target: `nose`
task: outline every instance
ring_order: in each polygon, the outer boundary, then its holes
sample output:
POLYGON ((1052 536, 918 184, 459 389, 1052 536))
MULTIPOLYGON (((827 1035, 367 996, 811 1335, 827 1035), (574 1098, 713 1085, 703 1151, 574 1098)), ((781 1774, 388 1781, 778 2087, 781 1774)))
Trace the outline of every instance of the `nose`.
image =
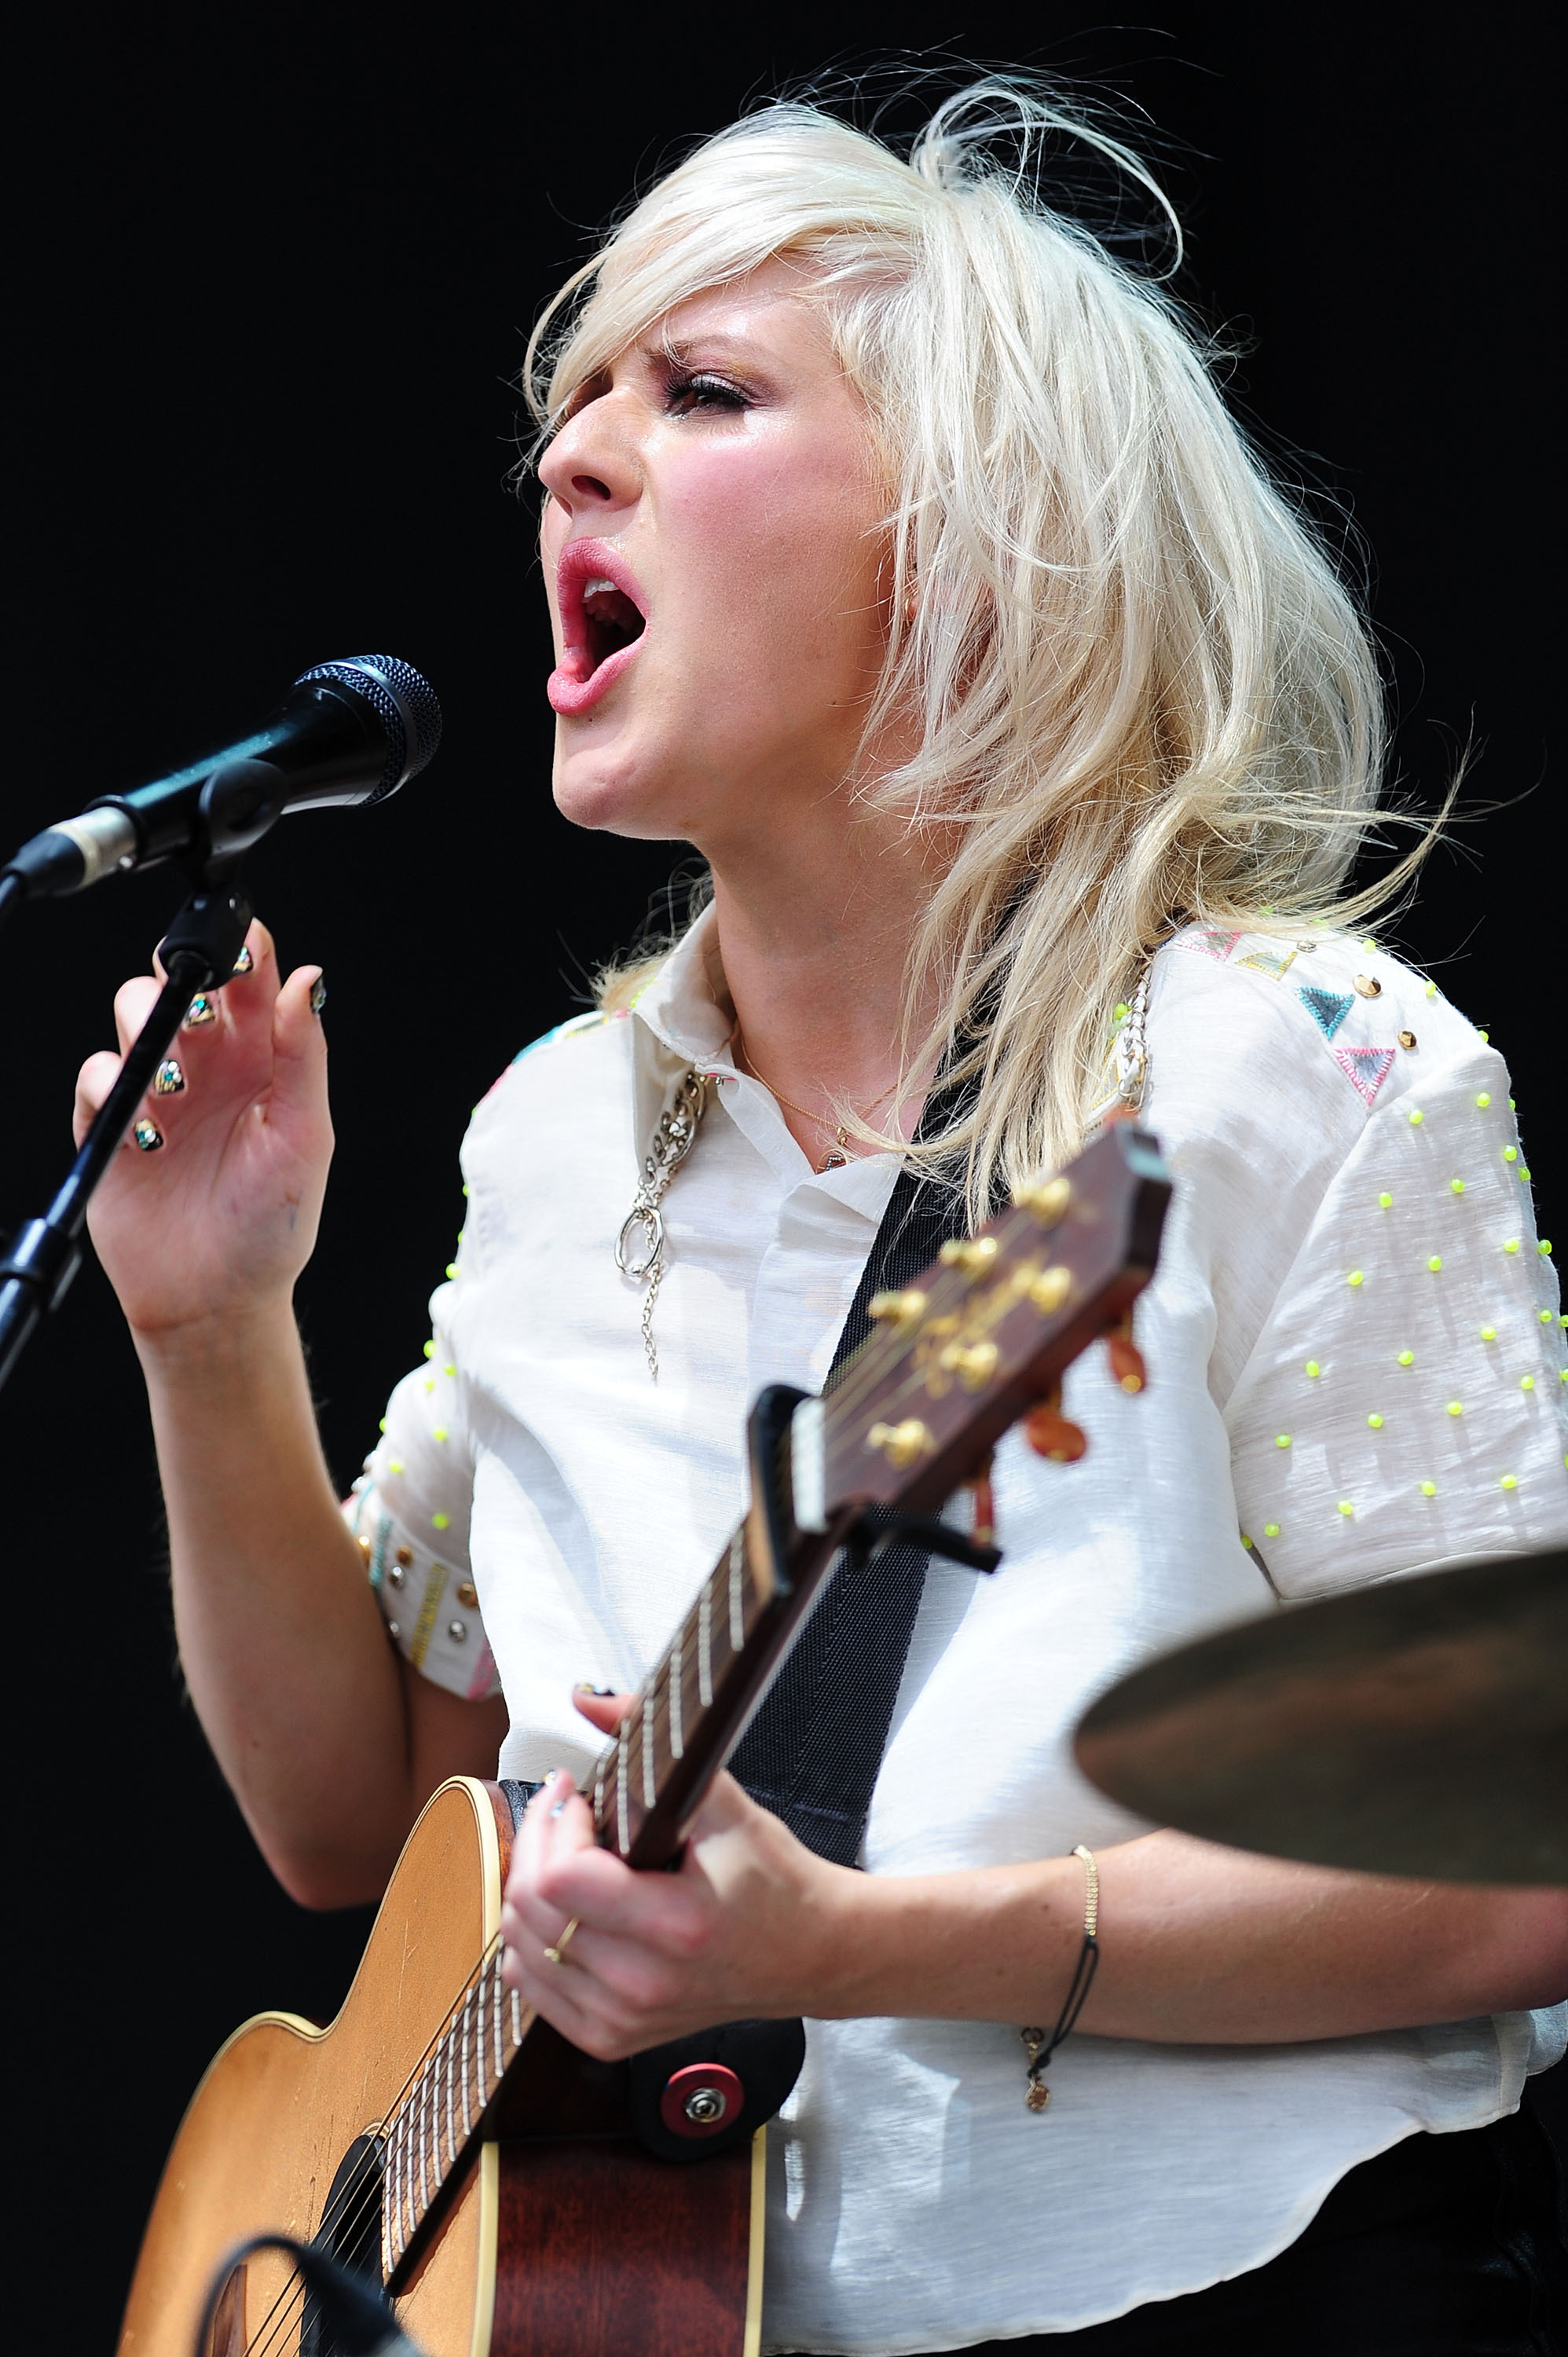
POLYGON ((612 511, 635 504, 642 488, 640 464, 629 424, 612 393, 590 401, 557 432, 540 465, 540 480, 570 518, 584 512, 612 511))

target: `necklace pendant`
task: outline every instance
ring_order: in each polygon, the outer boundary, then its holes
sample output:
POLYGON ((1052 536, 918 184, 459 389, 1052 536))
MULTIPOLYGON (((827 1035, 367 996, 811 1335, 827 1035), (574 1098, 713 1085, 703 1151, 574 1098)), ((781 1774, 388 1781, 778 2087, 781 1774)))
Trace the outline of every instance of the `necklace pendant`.
POLYGON ((846 1154, 835 1148, 828 1153, 817 1167, 818 1175, 823 1174, 830 1170, 846 1166, 849 1158, 846 1154))
POLYGON ((1039 2081, 1031 2079, 1027 2082, 1025 2098, 1026 2107, 1033 2113, 1044 2112, 1050 2100, 1048 2087, 1039 2081))

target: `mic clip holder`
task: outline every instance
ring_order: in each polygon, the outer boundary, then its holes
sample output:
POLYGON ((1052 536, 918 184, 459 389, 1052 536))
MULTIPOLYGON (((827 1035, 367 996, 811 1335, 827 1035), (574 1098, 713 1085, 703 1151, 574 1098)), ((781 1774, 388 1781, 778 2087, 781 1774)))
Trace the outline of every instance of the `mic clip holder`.
MULTIPOLYGON (((88 1204, 133 1121, 195 996, 220 988, 232 974, 252 918, 251 904, 242 886, 222 875, 242 849, 266 831, 277 811, 261 822, 263 780, 252 777, 220 785, 226 772, 219 770, 204 791, 203 804, 216 783, 209 847, 196 864, 197 882, 157 949, 166 980, 55 1198, 43 1216, 24 1222, 0 1265, 0 1387, 45 1315, 59 1304, 80 1266, 88 1204)), ((228 771, 266 771, 266 764, 246 762, 225 765, 228 771)))

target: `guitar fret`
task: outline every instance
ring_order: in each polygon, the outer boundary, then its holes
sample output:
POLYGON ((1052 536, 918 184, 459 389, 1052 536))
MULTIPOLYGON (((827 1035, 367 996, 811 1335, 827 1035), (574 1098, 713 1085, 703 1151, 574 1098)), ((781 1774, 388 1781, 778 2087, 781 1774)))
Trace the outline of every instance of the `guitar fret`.
POLYGON ((651 1681, 644 1695, 642 1708, 642 1784, 644 1806, 651 1811, 657 1798, 656 1764, 654 1749, 655 1699, 655 1684, 651 1681))
POLYGON ((416 2090, 418 2133, 417 2198, 421 2206, 415 2212, 415 2224, 428 2203, 428 2159, 427 2124, 428 2075, 423 2072, 416 2090))
POLYGON ((445 2104, 446 2125, 446 2151, 444 2171, 450 2169, 455 2160, 457 2148, 457 2138, 454 2103, 452 2041, 455 2031, 455 2024, 442 2040, 443 2057, 446 2066, 446 2091, 445 2104))
POLYGON ((504 2072, 504 2028, 500 1999, 499 1954, 491 1968, 495 1982, 493 1999, 496 2062, 495 2067, 495 2083, 498 2087, 504 2072))
POLYGON ((705 1580, 700 1592, 698 1610, 698 1662, 699 1699, 702 1708, 710 1708, 713 1699, 711 1649, 712 1623, 712 1580, 705 1580))
POLYGON ((669 1729, 671 1756, 678 1762, 683 1756, 682 1700, 682 1631, 677 1634, 670 1660, 669 1686, 669 1729))
POLYGON ((623 1719, 618 1743, 617 1759, 617 1807, 618 1846, 623 1857, 629 1851, 629 1798, 628 1783, 628 1754, 626 1723, 623 1719))
POLYGON ((732 1653, 737 1654, 744 1649, 745 1640, 743 1604, 743 1577, 745 1566, 744 1525, 736 1530, 729 1554, 729 1631, 732 1653))

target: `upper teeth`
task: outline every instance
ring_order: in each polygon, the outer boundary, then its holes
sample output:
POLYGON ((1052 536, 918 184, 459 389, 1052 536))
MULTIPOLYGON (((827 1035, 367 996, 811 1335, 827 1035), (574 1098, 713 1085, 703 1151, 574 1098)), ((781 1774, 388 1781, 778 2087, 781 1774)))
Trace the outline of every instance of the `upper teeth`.
POLYGON ((588 581, 585 586, 583 593, 585 597, 606 592, 615 593, 618 585, 607 578, 601 577, 588 581))

